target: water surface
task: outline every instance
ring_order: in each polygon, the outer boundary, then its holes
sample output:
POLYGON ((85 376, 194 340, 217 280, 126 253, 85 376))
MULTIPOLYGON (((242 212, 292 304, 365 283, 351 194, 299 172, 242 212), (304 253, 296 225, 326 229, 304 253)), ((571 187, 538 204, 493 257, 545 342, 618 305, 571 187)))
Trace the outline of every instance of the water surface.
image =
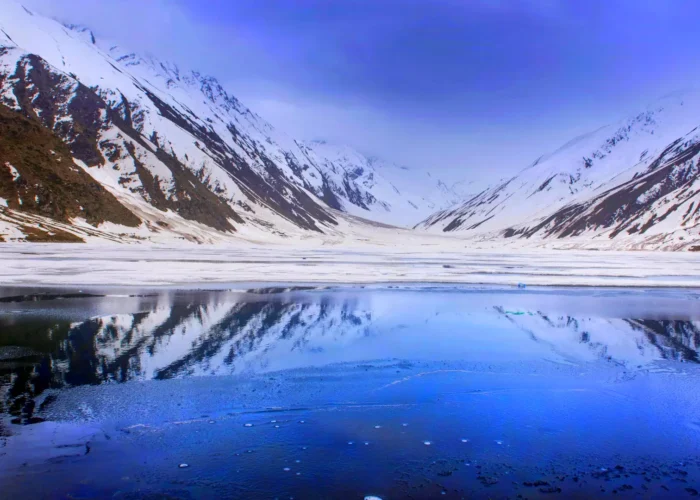
POLYGON ((378 287, 299 290, 272 288, 247 291, 91 290, 4 289, 0 296, 0 481, 8 494, 52 498, 69 496, 141 498, 166 494, 172 497, 331 498, 375 495, 382 498, 592 496, 692 496, 699 490, 700 398, 698 347, 700 340, 700 301, 696 292, 686 290, 387 288, 378 287))

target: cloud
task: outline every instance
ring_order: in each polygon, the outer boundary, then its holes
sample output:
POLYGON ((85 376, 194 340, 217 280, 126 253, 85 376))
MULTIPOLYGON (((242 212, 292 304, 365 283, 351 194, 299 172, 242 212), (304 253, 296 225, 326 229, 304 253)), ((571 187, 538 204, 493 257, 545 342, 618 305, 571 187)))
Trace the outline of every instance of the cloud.
MULTIPOLYGON (((256 97, 254 93, 243 93, 244 102, 282 131, 294 131, 294 136, 303 140, 323 139, 338 144, 348 144, 368 155, 375 155, 396 163, 433 172, 447 182, 458 182, 466 178, 490 182, 515 173, 546 151, 536 139, 538 132, 535 126, 528 135, 505 130, 497 124, 456 125, 417 119, 412 116, 399 116, 356 102, 338 102, 316 98, 308 99, 291 96, 284 98, 265 97, 266 93, 256 97)), ((589 130, 586 123, 572 130, 564 127, 550 137, 552 149, 573 136, 589 130)))

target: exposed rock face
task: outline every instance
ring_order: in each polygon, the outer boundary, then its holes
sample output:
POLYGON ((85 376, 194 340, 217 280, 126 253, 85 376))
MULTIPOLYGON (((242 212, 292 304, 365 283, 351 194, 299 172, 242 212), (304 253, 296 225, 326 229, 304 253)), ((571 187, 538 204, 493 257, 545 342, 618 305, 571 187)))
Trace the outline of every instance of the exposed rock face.
POLYGON ((0 197, 5 199, 8 208, 44 215, 62 221, 68 221, 73 218, 82 217, 92 224, 98 224, 107 221, 126 226, 139 226, 140 220, 124 206, 100 184, 73 163, 71 152, 62 141, 35 118, 27 118, 23 113, 0 106, 0 197))

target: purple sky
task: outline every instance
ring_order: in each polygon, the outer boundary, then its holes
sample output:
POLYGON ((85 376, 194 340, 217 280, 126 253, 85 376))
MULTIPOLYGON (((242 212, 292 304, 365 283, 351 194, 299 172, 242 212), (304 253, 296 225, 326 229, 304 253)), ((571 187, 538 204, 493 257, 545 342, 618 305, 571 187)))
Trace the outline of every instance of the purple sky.
POLYGON ((680 0, 156 0, 25 0, 25 4, 45 13, 92 27, 97 34, 139 52, 147 52, 217 77, 234 94, 255 111, 292 136, 304 139, 325 138, 408 165, 432 169, 451 180, 482 175, 494 178, 513 173, 577 135, 639 111, 665 93, 694 86, 700 72, 700 1, 680 0))

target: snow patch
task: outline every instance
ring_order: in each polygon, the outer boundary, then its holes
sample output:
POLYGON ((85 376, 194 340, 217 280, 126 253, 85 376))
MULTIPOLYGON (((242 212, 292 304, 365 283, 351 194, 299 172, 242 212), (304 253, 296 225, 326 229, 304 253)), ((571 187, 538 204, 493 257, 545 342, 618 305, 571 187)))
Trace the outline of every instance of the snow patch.
POLYGON ((13 178, 13 182, 16 182, 20 177, 20 175, 17 169, 12 165, 8 162, 6 162, 5 165, 9 170, 13 178))

